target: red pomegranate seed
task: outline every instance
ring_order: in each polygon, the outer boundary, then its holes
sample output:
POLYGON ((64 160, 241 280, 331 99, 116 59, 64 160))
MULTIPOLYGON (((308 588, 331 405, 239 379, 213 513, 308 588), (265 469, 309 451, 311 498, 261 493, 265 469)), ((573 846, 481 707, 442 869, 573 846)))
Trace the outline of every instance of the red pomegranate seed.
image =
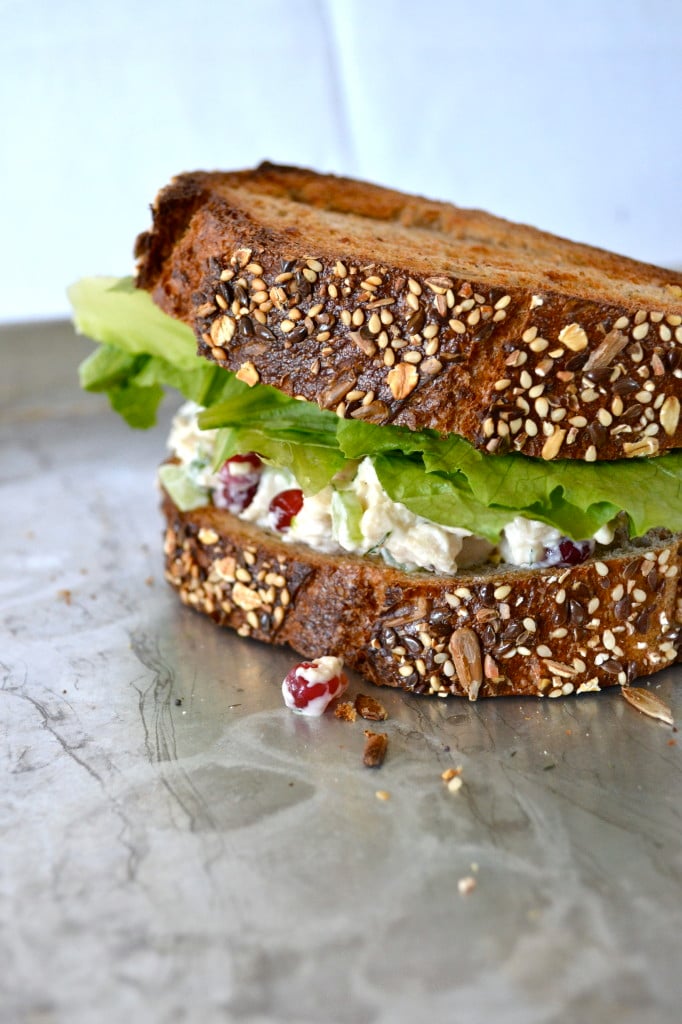
POLYGON ((280 492, 270 502, 269 511, 273 527, 281 532, 289 528, 294 517, 302 509, 304 498, 302 490, 298 489, 291 489, 280 492))
POLYGON ((297 713, 310 716, 319 716, 324 713, 330 702, 344 691, 348 684, 347 678, 342 671, 342 660, 332 656, 325 656, 310 662, 300 663, 289 672, 282 683, 282 692, 286 706, 297 713))
POLYGON ((218 472, 219 484, 214 497, 215 503, 218 507, 225 508, 234 514, 238 514, 245 510, 252 502, 258 487, 263 464, 256 453, 235 454, 226 461, 218 472))

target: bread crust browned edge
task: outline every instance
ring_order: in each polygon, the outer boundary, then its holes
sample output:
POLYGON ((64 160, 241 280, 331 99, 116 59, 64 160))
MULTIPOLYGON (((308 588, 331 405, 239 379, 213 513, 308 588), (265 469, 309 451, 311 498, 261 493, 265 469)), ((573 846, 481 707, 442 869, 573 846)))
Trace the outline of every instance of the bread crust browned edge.
POLYGON ((542 459, 577 458, 589 461, 656 455, 682 445, 682 290, 670 272, 491 217, 344 178, 266 164, 252 171, 182 174, 160 193, 153 208, 154 226, 137 240, 138 282, 166 312, 190 324, 197 335, 199 354, 238 374, 249 383, 262 382, 336 412, 339 416, 458 434, 491 455, 514 451, 542 459), (624 278, 616 299, 588 294, 575 268, 548 273, 540 286, 506 286, 450 274, 446 252, 430 270, 402 246, 392 262, 379 262, 349 239, 330 238, 315 221, 315 211, 323 207, 350 214, 354 209, 387 221, 419 225, 471 217, 495 234, 517 232, 521 239, 564 247, 577 262, 601 261, 624 278), (257 193, 289 195, 312 215, 312 230, 261 222, 253 205, 257 193), (639 285, 656 294, 656 308, 640 307, 639 285), (233 192, 246 184, 251 192, 233 192))
POLYGON ((182 513, 164 490, 161 504, 167 525, 164 545, 166 577, 184 603, 241 635, 276 645, 287 644, 306 659, 334 653, 371 682, 423 694, 487 697, 509 695, 562 696, 627 683, 673 663, 679 656, 682 631, 682 594, 679 583, 682 560, 682 535, 656 530, 622 550, 571 568, 518 569, 502 565, 462 571, 455 577, 398 571, 371 557, 320 554, 302 544, 290 544, 213 506, 182 513))

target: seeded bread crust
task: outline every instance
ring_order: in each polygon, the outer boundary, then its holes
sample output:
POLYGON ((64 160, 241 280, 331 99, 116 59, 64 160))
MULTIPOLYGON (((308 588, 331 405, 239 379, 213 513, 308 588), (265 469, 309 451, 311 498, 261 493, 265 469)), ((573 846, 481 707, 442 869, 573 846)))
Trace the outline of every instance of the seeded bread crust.
POLYGON ((671 272, 472 211, 333 176, 266 164, 252 171, 182 174, 160 193, 153 208, 153 227, 137 240, 138 282, 165 311, 193 326, 201 355, 234 371, 247 383, 263 382, 349 418, 459 434, 487 453, 520 452, 545 459, 578 458, 588 461, 655 455, 682 444, 682 277, 671 272))
POLYGON ((676 660, 682 641, 682 589, 679 584, 682 561, 682 536, 657 530, 619 552, 569 569, 550 568, 527 570, 501 566, 460 572, 457 577, 397 571, 376 558, 320 554, 300 544, 286 544, 278 537, 212 506, 182 513, 164 491, 166 577, 183 602, 240 634, 273 644, 287 644, 306 659, 334 653, 372 682, 424 694, 467 696, 471 699, 512 694, 554 697, 594 691, 658 671, 676 660))

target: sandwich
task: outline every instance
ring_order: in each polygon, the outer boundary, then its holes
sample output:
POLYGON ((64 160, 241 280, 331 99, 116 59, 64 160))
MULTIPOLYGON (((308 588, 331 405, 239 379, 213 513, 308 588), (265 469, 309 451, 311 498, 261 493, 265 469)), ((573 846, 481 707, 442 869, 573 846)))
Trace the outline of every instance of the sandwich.
POLYGON ((168 456, 160 467, 166 578, 185 604, 245 637, 289 646, 308 659, 335 655, 372 682, 423 694, 476 698, 512 694, 558 697, 628 684, 677 661, 682 637, 682 276, 474 211, 308 170, 264 164, 252 171, 181 174, 160 192, 152 208, 153 225, 137 238, 135 279, 85 279, 70 289, 76 327, 100 344, 80 368, 83 387, 108 393, 112 406, 134 427, 151 426, 166 388, 175 388, 185 399, 172 423, 168 456))

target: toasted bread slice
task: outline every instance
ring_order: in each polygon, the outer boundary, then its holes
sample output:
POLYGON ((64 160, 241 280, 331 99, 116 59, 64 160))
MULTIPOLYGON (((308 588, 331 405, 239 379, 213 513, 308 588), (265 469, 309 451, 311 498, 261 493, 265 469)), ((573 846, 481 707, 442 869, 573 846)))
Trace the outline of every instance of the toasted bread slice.
POLYGON ((164 491, 166 578, 178 591, 183 602, 237 632, 272 644, 288 644, 307 659, 333 653, 374 683, 429 694, 476 697, 516 694, 556 696, 594 691, 657 671, 676 660, 682 633, 678 589, 682 559, 682 536, 657 530, 625 547, 569 568, 524 569, 491 565, 460 571, 455 578, 422 572, 406 573, 389 567, 377 557, 321 554, 304 545, 284 543, 280 536, 246 523, 213 505, 182 513, 164 491))
POLYGON ((186 174, 175 179, 156 199, 153 228, 137 240, 138 281, 164 310, 195 328, 201 354, 238 373, 248 383, 264 382, 346 417, 461 435, 489 454, 515 450, 534 457, 594 460, 655 455, 682 444, 682 278, 670 272, 493 217, 346 179, 266 164, 251 172, 186 174))

